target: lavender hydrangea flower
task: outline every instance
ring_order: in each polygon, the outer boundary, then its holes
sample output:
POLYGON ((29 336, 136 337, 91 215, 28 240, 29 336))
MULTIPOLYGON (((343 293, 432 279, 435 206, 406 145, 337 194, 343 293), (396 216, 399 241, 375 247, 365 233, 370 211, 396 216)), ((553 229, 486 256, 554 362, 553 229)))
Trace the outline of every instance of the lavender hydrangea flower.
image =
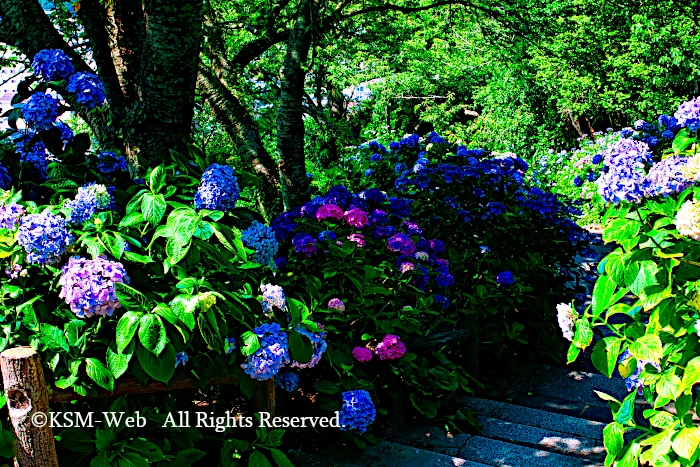
POLYGON ((59 101, 50 95, 43 93, 34 93, 26 101, 22 109, 22 116, 28 126, 39 130, 43 130, 51 128, 58 117, 59 113, 59 101))
POLYGON ((40 77, 45 81, 53 81, 67 78, 75 72, 71 60, 63 50, 57 49, 45 49, 38 52, 34 57, 32 64, 35 74, 40 77))
POLYGON ((65 207, 70 211, 68 222, 72 224, 82 224, 91 218, 97 211, 106 209, 110 206, 112 199, 107 186, 100 184, 91 183, 79 188, 75 200, 70 200, 65 203, 65 207))
POLYGON ((241 239, 245 246, 256 250, 252 260, 260 264, 269 265, 274 257, 278 252, 279 246, 272 228, 257 221, 253 221, 251 225, 246 230, 242 232, 241 239))
POLYGON ((500 273, 496 276, 496 281, 499 285, 506 286, 512 285, 515 281, 515 279, 512 273, 508 271, 504 271, 500 273))
POLYGON ((327 348, 327 344, 325 340, 326 333, 322 332, 317 334, 301 327, 295 327, 294 330, 300 334, 306 337, 311 341, 314 350, 310 361, 306 363, 300 363, 297 361, 293 361, 290 367, 295 368, 303 369, 315 367, 321 359, 323 354, 327 348))
POLYGON ((275 376, 280 370, 283 367, 290 362, 288 347, 288 336, 281 329, 278 323, 269 323, 257 327, 252 331, 260 338, 260 348, 254 353, 248 356, 246 362, 240 366, 251 378, 262 381, 267 380, 275 376))
POLYGON ((287 371, 280 371, 277 375, 275 379, 275 386, 279 387, 283 389, 288 392, 295 392, 299 385, 299 375, 297 372, 287 371))
POLYGON ((35 214, 24 216, 21 220, 18 241, 24 248, 27 253, 27 260, 29 263, 42 265, 55 263, 59 261, 61 256, 74 239, 66 227, 66 220, 47 211, 40 214, 35 214))
POLYGON ((677 120, 677 124, 688 128, 692 132, 697 132, 700 128, 700 97, 695 97, 695 98, 685 102, 679 106, 678 110, 675 112, 674 116, 677 120))
POLYGON ((69 79, 66 88, 67 91, 75 94, 77 102, 84 106, 88 109, 92 109, 103 106, 105 99, 104 87, 96 74, 85 72, 79 72, 72 75, 69 79))
POLYGON ((356 431, 363 434, 374 421, 376 416, 376 410, 369 394, 366 390, 356 390, 352 391, 343 392, 343 405, 340 411, 339 416, 340 429, 343 431, 356 431))
POLYGON ((406 235, 401 233, 399 233, 392 236, 388 241, 388 250, 395 252, 399 252, 402 254, 408 255, 413 254, 416 250, 416 246, 412 239, 406 235))
POLYGON ((574 327, 574 322, 577 317, 573 310, 571 304, 561 303, 556 306, 557 312, 557 317, 558 323, 563 335, 563 337, 569 341, 573 341, 574 333, 573 329, 574 327))
POLYGON ((81 318, 89 318, 94 315, 103 316, 112 316, 114 310, 122 306, 116 295, 115 283, 129 283, 129 279, 122 264, 118 262, 109 261, 105 256, 100 256, 92 260, 76 256, 69 259, 68 263, 62 268, 62 274, 58 283, 62 288, 58 298, 64 298, 66 303, 70 305, 71 311, 81 318))
POLYGON ((194 201, 197 209, 207 209, 225 211, 234 209, 240 196, 240 191, 235 174, 234 168, 230 166, 217 164, 212 164, 203 174, 201 180, 201 185, 195 195, 194 201))
MULTIPOLYGON (((637 390, 638 394, 642 394, 644 383, 644 377, 639 378, 646 365, 651 365, 660 371, 662 367, 657 363, 641 360, 636 361, 636 368, 625 380, 625 384, 628 391, 637 390)), ((618 357, 618 363, 622 363, 633 358, 633 355, 627 349, 618 357)))
POLYGON ((98 154, 97 159, 98 159, 97 168, 102 174, 109 174, 119 170, 120 171, 128 171, 128 164, 125 158, 116 154, 115 152, 105 151, 98 154))
POLYGON ((400 341, 400 337, 396 335, 387 334, 377 346, 375 351, 380 358, 380 360, 392 360, 401 358, 406 352, 405 344, 400 341))
POLYGON ((352 349, 352 354, 355 359, 360 362, 366 362, 371 360, 373 356, 373 352, 365 347, 360 347, 358 346, 352 349))
POLYGON ((184 367, 186 365, 189 359, 188 354, 187 356, 186 352, 182 351, 183 352, 178 352, 176 355, 176 362, 175 367, 178 367, 181 363, 184 367))
POLYGON ((693 183, 684 177, 684 169, 689 159, 684 157, 676 156, 672 156, 664 159, 654 164, 651 168, 642 184, 645 197, 651 197, 660 195, 665 196, 682 191, 693 183))
POLYGON ((292 240, 292 244, 296 253, 304 253, 308 257, 310 257, 317 252, 317 248, 315 238, 309 234, 303 233, 298 233, 292 240))
POLYGON ((25 213, 25 208, 22 206, 15 203, 11 204, 7 206, 0 206, 0 228, 12 230, 16 227, 19 222, 20 217, 25 213))
POLYGON ((268 316, 272 316, 274 312, 274 308, 284 311, 286 308, 286 299, 283 288, 280 285, 266 284, 261 285, 262 299, 262 304, 263 312, 268 316))
POLYGON ((332 298, 328 303, 328 308, 343 312, 346 310, 345 305, 341 299, 337 298, 332 298))
POLYGON ((648 145, 639 141, 627 139, 621 139, 606 149, 604 157, 605 166, 609 167, 609 170, 601 175, 596 182, 598 188, 598 192, 604 200, 616 204, 621 201, 638 202, 643 196, 642 186, 645 176, 644 167, 652 160, 648 145))

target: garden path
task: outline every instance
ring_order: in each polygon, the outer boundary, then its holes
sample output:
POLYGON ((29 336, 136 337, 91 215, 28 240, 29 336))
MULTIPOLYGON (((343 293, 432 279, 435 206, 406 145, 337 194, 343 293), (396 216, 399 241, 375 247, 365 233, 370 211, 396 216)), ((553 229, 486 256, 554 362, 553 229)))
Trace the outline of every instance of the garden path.
MULTIPOLYGON (((628 394, 623 381, 618 378, 608 379, 598 373, 584 354, 583 359, 565 368, 538 364, 524 365, 518 375, 510 376, 489 384, 477 397, 465 397, 462 404, 478 413, 480 428, 478 435, 445 433, 442 429, 423 426, 389 426, 381 433, 372 433, 385 439, 381 442, 362 451, 313 454, 293 450, 290 455, 297 466, 310 467, 595 467, 603 467, 605 452, 602 440, 603 427, 612 420, 608 405, 596 396, 595 390, 609 394, 621 400, 628 394)), ((576 258, 583 269, 596 268, 596 258, 576 258)), ((610 247, 595 247, 600 257, 609 251, 610 247)), ((591 294, 590 285, 586 285, 586 293, 591 294)))

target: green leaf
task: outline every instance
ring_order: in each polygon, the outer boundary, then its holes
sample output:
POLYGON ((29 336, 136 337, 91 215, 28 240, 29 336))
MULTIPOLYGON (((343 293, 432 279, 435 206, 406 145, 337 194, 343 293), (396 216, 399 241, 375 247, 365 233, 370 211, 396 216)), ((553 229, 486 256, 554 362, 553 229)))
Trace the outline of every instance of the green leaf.
POLYGON ((692 386, 700 381, 700 357, 695 357, 686 364, 682 380, 681 387, 681 391, 683 392, 687 391, 692 388, 692 386))
POLYGON ((633 420, 634 411, 634 407, 636 395, 636 391, 632 391, 628 396, 626 396, 621 405, 619 410, 615 413, 614 420, 619 423, 624 424, 629 421, 633 420))
POLYGON ((142 199, 141 207, 145 220, 154 226, 158 224, 164 216, 167 206, 164 196, 160 194, 155 195, 151 193, 145 193, 142 199))
POLYGON ((648 334, 635 340, 629 348, 630 352, 637 360, 642 360, 654 363, 659 363, 661 358, 663 355, 663 350, 661 341, 658 335, 648 334))
POLYGON ((113 341, 107 349, 106 359, 108 367, 116 380, 127 371, 129 363, 133 355, 135 341, 133 341, 124 349, 121 351, 117 351, 116 341, 113 341))
POLYGON ((68 342, 69 346, 76 346, 80 337, 79 334, 81 329, 86 326, 86 322, 82 320, 78 319, 73 319, 64 325, 64 332, 68 342))
POLYGON ((125 251, 124 254, 127 260, 132 261, 138 263, 147 264, 153 262, 152 258, 148 256, 146 256, 134 253, 129 251, 125 251))
POLYGON ((673 400, 677 398, 681 391, 681 379, 672 372, 672 371, 662 374, 656 384, 656 390, 659 395, 673 400))
POLYGON ((197 318, 197 323, 202 337, 209 347, 221 352, 224 347, 223 340, 225 336, 221 336, 221 334, 218 323, 217 324, 216 314, 213 309, 209 309, 204 312, 199 314, 197 318))
POLYGON ((160 317, 154 314, 147 314, 141 317, 138 334, 140 341, 145 348, 156 355, 159 355, 163 350, 168 341, 167 338, 167 333, 160 317))
POLYGON ((167 305, 163 303, 159 303, 152 311, 154 313, 158 315, 164 319, 169 323, 175 325, 178 320, 177 314, 167 305))
POLYGON ((133 452, 126 452, 122 451, 118 457, 118 467, 150 467, 149 463, 144 457, 137 453, 133 452))
POLYGON ((617 285, 609 275, 602 275, 596 281, 592 297, 592 311, 595 316, 600 316, 600 314, 612 304, 612 299, 617 285))
POLYGON ((336 383, 324 380, 320 380, 313 385, 315 389, 322 393, 329 394, 337 394, 343 391, 342 390, 341 386, 336 383))
POLYGON ((104 232, 100 237, 102 241, 114 258, 120 260, 125 250, 125 240, 121 235, 109 232, 104 232))
POLYGON ((137 330, 141 318, 143 314, 139 312, 133 312, 129 311, 122 316, 118 322, 116 332, 116 343, 118 352, 123 352, 133 338, 137 330))
POLYGON ((591 358, 594 365, 600 372, 608 378, 611 378, 615 369, 620 349, 621 342, 619 338, 615 337, 606 337, 598 342, 595 346, 591 358))
POLYGON ((114 390, 114 378, 111 372, 98 360, 94 358, 86 358, 86 372, 90 378, 103 388, 111 392, 114 390))
POLYGON ((576 321, 576 328, 573 340, 573 342, 578 348, 585 349, 591 343, 593 336, 593 332, 589 322, 586 318, 582 318, 576 321))
POLYGON ((241 339, 244 344, 241 349, 241 353, 246 357, 256 352, 260 348, 260 344, 259 337, 251 331, 247 331, 241 335, 241 339))
POLYGON ((166 178, 166 172, 163 165, 159 165, 152 170, 150 174, 150 185, 151 191, 155 194, 159 193, 165 184, 166 178))
POLYGON ((119 230, 125 229, 132 226, 138 225, 144 222, 144 215, 140 212, 133 212, 126 215, 120 222, 118 226, 119 230))
POLYGON ((574 362, 579 355, 581 351, 581 349, 574 344, 572 343, 569 347, 567 354, 567 363, 570 363, 574 362))
POLYGON ((141 312, 146 312, 150 309, 148 305, 148 299, 139 291, 123 283, 115 282, 114 284, 116 295, 123 307, 128 311, 141 312))
POLYGON ((248 467, 272 467, 272 466, 265 456, 261 452, 256 450, 257 451, 253 451, 249 459, 248 467))
POLYGON ((181 244, 174 240, 176 239, 171 238, 166 245, 166 253, 168 256, 171 265, 174 265, 178 263, 186 257, 192 243, 181 244))
POLYGON ((641 229, 641 224, 639 221, 627 219, 615 219, 609 224, 605 226, 603 238, 606 243, 614 242, 618 242, 636 237, 641 229))
POLYGON ((691 137, 689 132, 687 129, 683 129, 677 134, 672 143, 673 150, 677 153, 682 152, 696 142, 696 137, 691 137))
POLYGON ((174 374, 176 361, 176 353, 174 347, 168 343, 162 353, 158 357, 141 346, 136 346, 136 353, 139 363, 146 374, 156 380, 167 384, 174 374))
POLYGON ((624 435, 625 429, 620 423, 612 422, 605 427, 603 431, 603 439, 606 450, 609 455, 616 457, 621 451, 624 446, 624 435))
POLYGON ((313 346, 309 340, 293 329, 289 334, 289 346, 292 358, 299 363, 304 364, 309 362, 313 356, 313 346))
POLYGON ((283 452, 277 449, 270 449, 270 452, 275 463, 280 467, 294 467, 293 464, 283 452))
POLYGON ((675 453, 686 459, 690 459, 700 444, 700 428, 696 427, 692 428, 683 428, 675 437, 672 442, 672 448, 675 453))
POLYGON ((40 341, 50 350, 63 350, 67 352, 69 349, 69 344, 63 331, 59 328, 55 326, 44 323, 40 324, 40 341))
POLYGON ((98 450, 102 451, 106 447, 116 439, 116 435, 112 429, 103 429, 97 428, 95 433, 96 439, 95 443, 98 450))

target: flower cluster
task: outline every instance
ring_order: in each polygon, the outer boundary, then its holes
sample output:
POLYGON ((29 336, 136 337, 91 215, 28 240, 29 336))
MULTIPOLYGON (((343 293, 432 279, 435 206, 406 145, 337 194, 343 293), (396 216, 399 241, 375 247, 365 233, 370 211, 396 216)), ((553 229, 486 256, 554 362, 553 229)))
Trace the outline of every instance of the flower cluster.
POLYGON ((343 312, 346 310, 345 305, 341 299, 337 298, 332 298, 328 303, 328 308, 343 312))
POLYGON ((261 286, 262 298, 262 304, 263 312, 268 316, 272 316, 274 312, 274 308, 284 311, 286 307, 286 299, 283 288, 281 286, 270 284, 264 284, 261 286))
POLYGON ((58 100, 49 94, 41 93, 33 93, 27 100, 22 108, 22 115, 27 125, 38 130, 43 130, 51 128, 58 117, 59 113, 59 104, 58 100))
POLYGON ((371 360, 373 355, 372 351, 365 347, 359 347, 359 346, 352 349, 352 354, 355 359, 360 362, 366 362, 371 360))
POLYGON ((298 253, 304 253, 308 257, 310 257, 317 252, 316 241, 314 237, 308 234, 304 233, 296 234, 292 240, 292 244, 294 247, 294 251, 298 253))
POLYGON ((380 360, 392 360, 401 358, 406 352, 405 344, 400 341, 400 337, 392 334, 387 334, 377 346, 375 350, 376 354, 379 356, 380 360))
POLYGON ((97 155, 97 169, 104 174, 109 174, 119 170, 120 171, 128 171, 128 164, 125 158, 113 152, 105 151, 97 155))
POLYGON ((72 224, 82 224, 90 219, 97 211, 106 209, 110 206, 112 199, 107 186, 100 184, 91 183, 79 188, 75 200, 70 200, 65 203, 65 207, 69 211, 68 222, 72 224))
POLYGON ((66 303, 70 305, 70 309, 80 318, 88 318, 94 315, 105 316, 111 316, 116 309, 122 306, 116 295, 114 283, 129 283, 129 279, 122 264, 118 262, 108 261, 104 255, 91 260, 75 256, 69 259, 68 263, 63 267, 61 277, 58 283, 62 287, 59 297, 64 298, 66 303))
POLYGON ((78 72, 69 77, 66 89, 67 91, 75 94, 77 102, 89 109, 100 107, 104 104, 105 99, 104 88, 97 75, 86 72, 78 72))
POLYGON ((196 193, 194 198, 197 209, 207 209, 225 211, 234 209, 239 198, 240 192, 235 172, 233 167, 216 164, 212 164, 203 174, 201 180, 201 185, 196 193))
POLYGON ((312 368, 319 362, 323 354, 327 348, 327 344, 325 340, 325 333, 323 332, 316 334, 302 327, 295 327, 294 330, 306 337, 311 341, 314 350, 310 361, 306 363, 300 363, 296 361, 292 361, 291 367, 301 369, 312 368))
POLYGON ((374 421, 376 416, 376 410, 369 394, 366 390, 355 390, 353 391, 342 392, 343 404, 339 414, 339 421, 342 431, 356 431, 363 434, 374 421))
POLYGON ((680 209, 676 214, 675 223, 676 228, 681 235, 685 236, 697 241, 700 241, 700 203, 695 200, 689 200, 684 202, 680 209))
POLYGON ((515 281, 515 279, 512 273, 508 271, 503 271, 496 276, 496 281, 499 285, 503 286, 507 286, 512 285, 515 281))
POLYGON ((66 220, 53 214, 48 211, 38 214, 33 214, 22 217, 20 227, 18 238, 19 244, 23 246, 27 254, 27 262, 34 264, 50 264, 58 262, 61 256, 74 239, 66 227, 66 220))
POLYGON ((70 59, 64 51, 59 49, 46 49, 38 52, 34 57, 32 64, 35 74, 40 77, 45 81, 53 81, 67 78, 74 73, 74 68, 70 59))
POLYGON ((573 310, 572 305, 561 303, 556 306, 557 312, 557 317, 558 323, 563 335, 563 337, 569 341, 572 341, 574 336, 574 321, 577 317, 573 310))
POLYGON ((606 150, 604 156, 604 163, 608 171, 603 173, 597 181, 598 191, 605 201, 616 204, 622 201, 638 202, 644 195, 642 187, 645 177, 645 166, 651 162, 651 154, 647 144, 636 140, 623 138, 606 150))
POLYGON ((297 372, 287 371, 280 371, 275 378, 275 386, 279 387, 283 389, 288 392, 293 392, 298 388, 299 384, 299 376, 297 372))
POLYGON ((253 222, 242 234, 241 239, 245 246, 256 250, 252 260, 260 264, 266 265, 270 265, 279 248, 279 245, 276 239, 274 231, 267 225, 254 220, 253 222))
POLYGON ((273 323, 260 325, 252 331, 260 338, 260 348, 248 357, 246 362, 240 366, 252 378, 258 380, 267 380, 275 376, 280 370, 283 367, 290 362, 288 347, 288 337, 286 333, 281 330, 279 324, 273 323))
POLYGON ((695 97, 695 98, 681 104, 675 113, 674 116, 678 121, 678 125, 686 127, 692 132, 697 132, 700 128, 700 97, 695 97))
POLYGON ((22 206, 15 203, 5 206, 0 206, 0 228, 11 230, 13 230, 17 225, 21 216, 25 213, 25 208, 22 206))
MULTIPOLYGON (((637 393, 641 395, 644 384, 644 377, 639 378, 646 365, 651 365, 655 368, 660 371, 662 367, 657 363, 640 360, 636 361, 636 368, 625 380, 625 384, 628 391, 637 390, 637 393)), ((633 359, 633 357, 629 350, 625 350, 618 358, 618 363, 624 364, 633 359)))
POLYGON ((646 197, 665 196, 682 191, 692 184, 687 180, 684 174, 684 170, 689 158, 674 156, 664 159, 652 165, 642 184, 643 193, 646 197))

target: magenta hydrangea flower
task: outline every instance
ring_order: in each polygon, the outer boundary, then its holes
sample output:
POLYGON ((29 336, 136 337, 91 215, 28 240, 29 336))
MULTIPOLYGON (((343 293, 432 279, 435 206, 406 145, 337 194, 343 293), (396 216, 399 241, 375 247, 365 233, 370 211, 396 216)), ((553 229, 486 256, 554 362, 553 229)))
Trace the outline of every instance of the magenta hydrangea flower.
POLYGON ((323 220, 329 218, 338 219, 342 219, 344 214, 341 208, 333 204, 326 204, 321 206, 316 213, 317 220, 323 220))
POLYGON ((404 234, 399 233, 394 235, 389 239, 388 244, 388 248, 390 251, 397 252, 408 255, 413 254, 416 250, 416 246, 414 242, 411 238, 404 234))
POLYGON ((362 234, 353 233, 346 238, 351 241, 356 243, 359 248, 360 246, 360 248, 365 246, 366 242, 364 235, 362 234))
POLYGON ((68 263, 62 268, 62 275, 58 283, 62 288, 58 298, 64 298, 66 303, 70 305, 71 310, 80 318, 88 318, 94 315, 111 316, 116 309, 122 306, 116 295, 114 283, 129 283, 129 279, 122 264, 118 262, 109 261, 106 257, 100 256, 92 260, 75 256, 69 259, 68 263))
POLYGON ((368 214, 360 208, 354 208, 344 213, 344 217, 346 221, 350 226, 358 228, 363 228, 369 225, 368 214))
POLYGON ((360 362, 366 362, 371 360, 373 355, 371 351, 365 347, 361 347, 357 346, 352 350, 352 354, 355 359, 360 362))
POLYGON ((377 346, 375 351, 381 360, 392 360, 401 358, 406 352, 406 346, 400 341, 400 337, 396 335, 388 334, 384 338, 377 346))
POLYGON ((328 308, 343 312, 345 311, 345 304, 338 298, 332 298, 328 303, 328 308))

